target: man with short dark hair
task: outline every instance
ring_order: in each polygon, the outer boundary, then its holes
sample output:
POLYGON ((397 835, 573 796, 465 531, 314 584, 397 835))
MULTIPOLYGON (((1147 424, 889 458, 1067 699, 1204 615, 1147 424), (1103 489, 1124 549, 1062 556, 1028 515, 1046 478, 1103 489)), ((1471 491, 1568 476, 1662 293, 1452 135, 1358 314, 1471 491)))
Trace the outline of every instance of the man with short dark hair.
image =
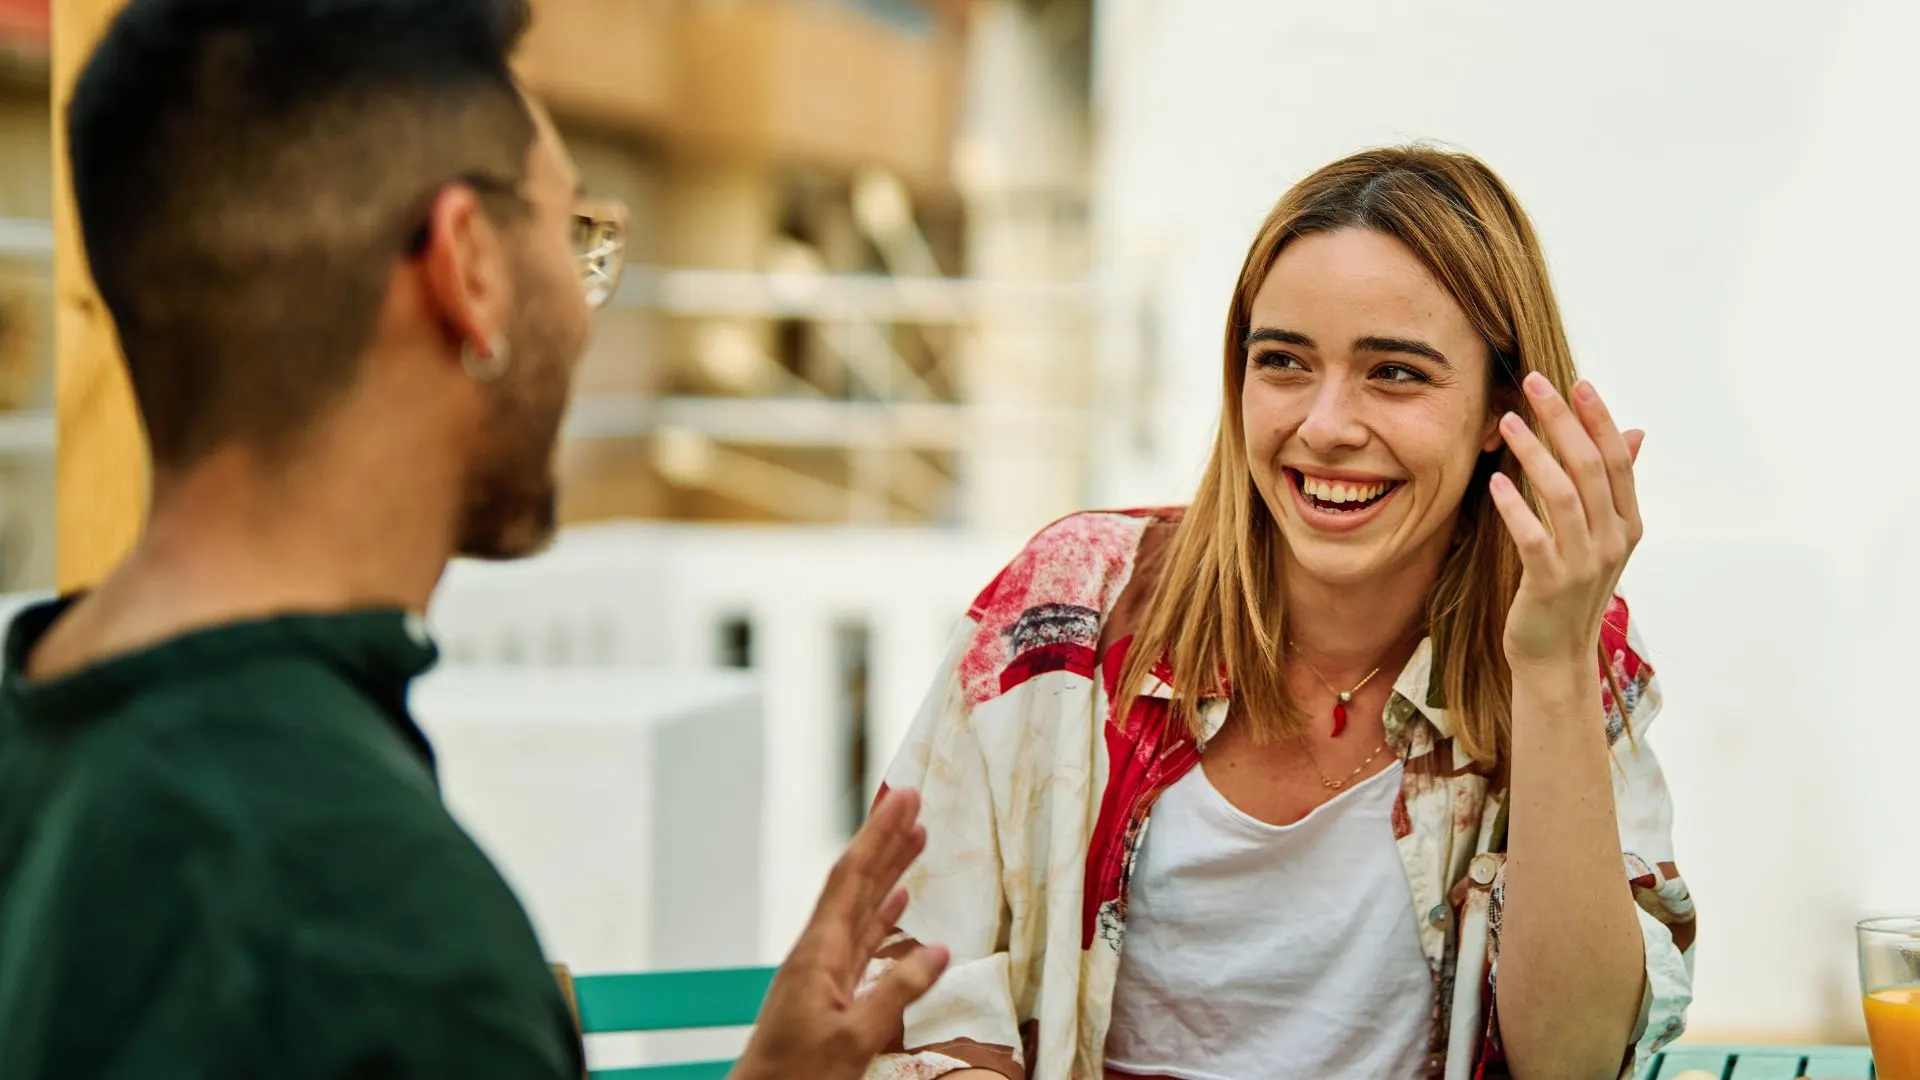
MULTIPOLYGON (((625 223, 617 208, 588 204, 553 125, 512 80, 506 59, 528 21, 525 0, 129 0, 86 65, 68 108, 73 188, 90 263, 121 340, 154 463, 150 517, 134 553, 95 591, 25 612, 8 632, 0 697, 0 1075, 10 1080, 110 1077, 580 1077, 580 1046, 525 915, 497 873, 439 803, 430 748, 406 711, 407 684, 435 658, 419 618, 450 556, 515 557, 540 549, 555 529, 553 449, 592 311, 616 283, 625 223)), ((859 1076, 946 961, 940 949, 911 955, 862 995, 854 985, 905 901, 895 882, 924 842, 912 795, 882 804, 835 871, 815 917, 778 978, 737 1075, 746 1080, 859 1076)))

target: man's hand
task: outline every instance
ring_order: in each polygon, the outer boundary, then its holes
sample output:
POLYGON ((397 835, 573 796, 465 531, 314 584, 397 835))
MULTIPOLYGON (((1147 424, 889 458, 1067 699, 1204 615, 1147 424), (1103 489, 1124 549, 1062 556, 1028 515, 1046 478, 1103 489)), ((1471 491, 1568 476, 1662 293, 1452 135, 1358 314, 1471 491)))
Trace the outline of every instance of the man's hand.
POLYGON ((896 883, 926 844, 925 832, 916 822, 920 799, 915 791, 892 791, 882 800, 831 873, 813 917, 773 981, 747 1050, 731 1074, 732 1080, 859 1080, 874 1057, 902 1034, 904 1009, 928 991, 948 963, 945 948, 920 946, 896 962, 865 992, 855 996, 865 969, 906 908, 908 894, 896 883))

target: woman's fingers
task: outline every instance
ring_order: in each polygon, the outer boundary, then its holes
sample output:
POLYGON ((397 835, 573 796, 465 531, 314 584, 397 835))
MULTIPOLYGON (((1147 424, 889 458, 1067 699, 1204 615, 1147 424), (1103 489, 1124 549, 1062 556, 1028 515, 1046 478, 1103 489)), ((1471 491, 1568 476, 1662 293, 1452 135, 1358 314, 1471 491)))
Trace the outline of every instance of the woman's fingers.
POLYGON ((1540 521, 1512 481, 1505 474, 1496 472, 1490 480, 1489 489, 1496 508, 1514 541, 1526 571, 1537 574, 1556 575, 1559 567, 1554 537, 1540 521))
POLYGON ((1547 529, 1564 562, 1578 564, 1590 549, 1589 532, 1583 500, 1574 481, 1543 443, 1517 414, 1510 413, 1501 419, 1500 430, 1507 445, 1519 463, 1545 511, 1545 520, 1534 519, 1547 529))
MULTIPOLYGON (((1573 388, 1574 408, 1602 459, 1609 484, 1612 508, 1623 526, 1629 542, 1636 542, 1641 534, 1633 467, 1636 454, 1616 425, 1606 404, 1592 385, 1583 380, 1573 388)), ((1595 518, 1602 507, 1589 505, 1589 521, 1596 524, 1595 518)))
MULTIPOLYGON (((1564 472, 1571 478, 1580 500, 1582 519, 1589 533, 1598 537, 1606 537, 1617 520, 1607 460, 1583 417, 1576 412, 1545 377, 1536 372, 1526 377, 1524 388, 1545 439, 1556 453, 1564 472)), ((1557 536, 1565 527, 1556 512, 1552 523, 1557 536)))

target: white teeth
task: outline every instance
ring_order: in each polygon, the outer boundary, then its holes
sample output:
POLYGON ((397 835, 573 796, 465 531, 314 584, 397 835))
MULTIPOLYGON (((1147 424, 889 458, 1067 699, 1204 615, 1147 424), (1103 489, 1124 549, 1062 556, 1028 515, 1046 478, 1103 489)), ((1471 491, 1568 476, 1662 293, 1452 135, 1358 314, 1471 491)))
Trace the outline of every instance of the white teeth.
POLYGON ((1384 494, 1390 485, 1386 483, 1375 483, 1363 484, 1328 481, 1301 474, 1303 492, 1323 502, 1338 503, 1361 503, 1368 502, 1384 494))

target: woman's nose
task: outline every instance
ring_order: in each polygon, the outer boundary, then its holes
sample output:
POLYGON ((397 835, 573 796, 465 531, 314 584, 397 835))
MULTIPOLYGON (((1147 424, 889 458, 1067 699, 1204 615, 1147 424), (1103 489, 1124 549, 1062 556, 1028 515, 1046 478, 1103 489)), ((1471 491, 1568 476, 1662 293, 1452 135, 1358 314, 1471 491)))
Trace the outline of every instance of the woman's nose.
POLYGON ((1317 389, 1305 418, 1298 429, 1298 435, 1311 451, 1321 453, 1358 445, 1365 440, 1365 428, 1361 423, 1353 391, 1339 380, 1328 380, 1317 389))

